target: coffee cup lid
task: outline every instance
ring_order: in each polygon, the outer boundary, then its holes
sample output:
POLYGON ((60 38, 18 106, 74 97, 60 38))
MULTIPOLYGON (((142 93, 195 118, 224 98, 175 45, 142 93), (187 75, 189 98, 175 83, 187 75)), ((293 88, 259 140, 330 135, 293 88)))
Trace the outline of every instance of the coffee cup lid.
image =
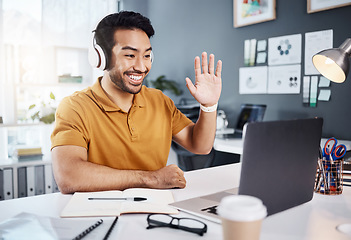
POLYGON ((225 197, 221 200, 220 204, 217 209, 218 214, 223 218, 235 221, 253 221, 262 219, 267 216, 267 210, 262 201, 256 197, 244 195, 234 195, 225 197))

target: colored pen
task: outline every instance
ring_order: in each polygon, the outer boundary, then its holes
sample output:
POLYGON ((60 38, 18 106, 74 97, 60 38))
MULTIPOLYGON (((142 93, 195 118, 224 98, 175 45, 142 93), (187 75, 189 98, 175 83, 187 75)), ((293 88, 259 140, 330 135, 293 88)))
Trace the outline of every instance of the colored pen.
POLYGON ((132 201, 143 201, 147 200, 147 198, 141 197, 136 197, 120 198, 110 198, 106 197, 102 198, 96 197, 90 197, 92 198, 88 198, 88 200, 117 200, 132 201))

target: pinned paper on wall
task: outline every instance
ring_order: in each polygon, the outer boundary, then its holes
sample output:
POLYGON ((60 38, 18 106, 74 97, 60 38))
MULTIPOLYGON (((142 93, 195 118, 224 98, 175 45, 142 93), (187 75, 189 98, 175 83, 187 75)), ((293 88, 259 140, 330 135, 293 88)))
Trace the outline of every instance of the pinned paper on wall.
POLYGON ((317 86, 322 87, 330 87, 330 80, 322 76, 320 78, 319 85, 317 86))
POLYGON ((299 64, 297 65, 293 65, 279 66, 269 67, 268 72, 268 93, 273 94, 299 94, 300 92, 301 78, 301 65, 299 64))
POLYGON ((319 94, 318 99, 320 101, 329 101, 331 96, 331 90, 329 89, 321 89, 319 94))
POLYGON ((255 65, 256 51, 256 46, 257 40, 255 39, 248 39, 244 41, 244 65, 247 66, 253 66, 255 65))
POLYGON ((317 76, 313 76, 311 77, 310 94, 310 107, 316 107, 317 103, 317 98, 318 82, 318 78, 317 76))
POLYGON ((267 55, 267 53, 265 52, 259 52, 257 53, 256 64, 262 64, 266 63, 267 55))
POLYGON ((251 39, 250 42, 250 56, 249 60, 250 58, 249 64, 250 66, 254 66, 255 65, 256 51, 256 46, 257 40, 255 39, 251 39))
POLYGON ((296 34, 292 35, 288 35, 279 37, 269 38, 268 41, 268 65, 275 65, 294 64, 301 63, 302 36, 301 34, 296 34))
POLYGON ((245 66, 249 66, 250 58, 250 40, 248 39, 244 41, 244 64, 245 66))
POLYGON ((240 68, 239 71, 239 94, 258 94, 267 93, 267 66, 262 66, 258 67, 252 67, 240 68))
POLYGON ((325 49, 328 49, 333 47, 333 30, 332 29, 328 30, 320 31, 305 33, 305 68, 304 66, 305 71, 305 75, 318 75, 320 74, 314 66, 312 60, 313 55, 325 49))
POLYGON ((258 52, 262 51, 266 51, 267 45, 267 41, 265 40, 260 40, 258 41, 257 42, 257 50, 258 52))
POLYGON ((310 91, 309 92, 310 88, 310 77, 308 76, 304 76, 303 81, 303 102, 304 104, 308 104, 309 103, 310 91))

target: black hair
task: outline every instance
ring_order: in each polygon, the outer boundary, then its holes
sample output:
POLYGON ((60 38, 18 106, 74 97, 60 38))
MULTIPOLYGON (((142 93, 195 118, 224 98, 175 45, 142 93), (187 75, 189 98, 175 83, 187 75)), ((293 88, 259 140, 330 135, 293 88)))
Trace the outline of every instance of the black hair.
POLYGON ((106 56, 107 64, 107 69, 110 68, 109 64, 111 63, 112 49, 115 44, 114 34, 116 30, 121 29, 128 29, 132 30, 135 29, 139 29, 145 32, 150 39, 155 33, 150 21, 147 17, 145 17, 139 13, 134 12, 130 11, 122 11, 120 12, 111 14, 105 17, 99 22, 95 31, 95 37, 96 43, 100 45, 104 52, 106 56))

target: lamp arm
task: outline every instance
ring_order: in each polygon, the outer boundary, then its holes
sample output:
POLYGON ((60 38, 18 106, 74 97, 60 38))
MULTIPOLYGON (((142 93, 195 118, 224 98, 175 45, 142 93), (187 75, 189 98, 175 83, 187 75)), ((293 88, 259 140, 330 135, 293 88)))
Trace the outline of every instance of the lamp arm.
POLYGON ((346 52, 350 58, 351 54, 351 38, 347 38, 340 46, 339 48, 346 52))

